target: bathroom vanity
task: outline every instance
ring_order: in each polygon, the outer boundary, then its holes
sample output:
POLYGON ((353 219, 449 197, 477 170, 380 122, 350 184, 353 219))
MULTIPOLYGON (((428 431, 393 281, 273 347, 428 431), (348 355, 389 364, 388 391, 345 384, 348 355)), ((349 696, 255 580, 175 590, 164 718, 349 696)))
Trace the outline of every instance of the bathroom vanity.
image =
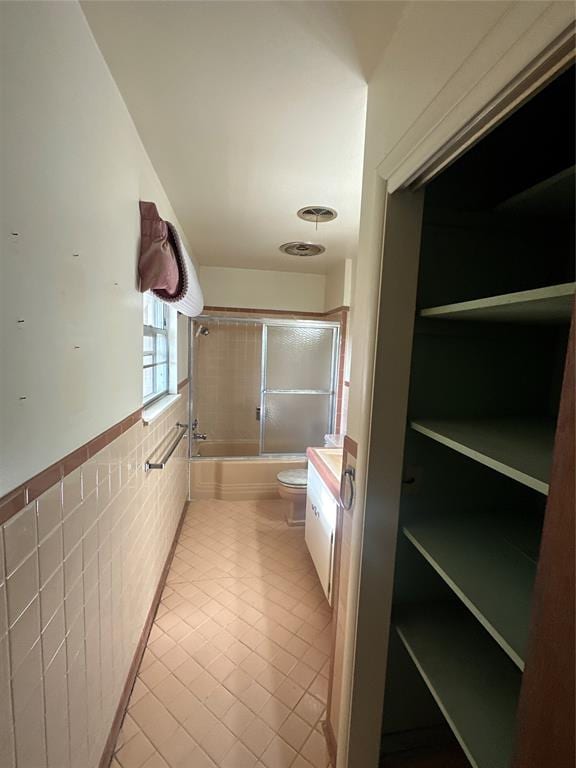
POLYGON ((339 497, 340 478, 342 461, 342 448, 308 448, 307 455, 309 460, 308 473, 305 529, 305 540, 328 601, 332 605, 333 583, 334 545, 339 497))

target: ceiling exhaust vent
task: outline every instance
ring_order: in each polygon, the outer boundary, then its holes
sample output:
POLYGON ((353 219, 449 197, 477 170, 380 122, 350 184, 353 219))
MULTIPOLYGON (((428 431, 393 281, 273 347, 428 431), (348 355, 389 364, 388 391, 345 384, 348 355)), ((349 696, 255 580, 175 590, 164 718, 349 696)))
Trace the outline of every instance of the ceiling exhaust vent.
POLYGON ((331 208, 323 206, 308 206, 300 209, 297 213, 298 217, 306 221, 309 221, 317 224, 332 221, 337 217, 337 211, 331 208))
POLYGON ((279 250, 289 255, 304 257, 309 257, 319 255, 325 251, 325 247, 319 244, 307 242, 298 241, 294 242, 291 242, 281 245, 279 250))

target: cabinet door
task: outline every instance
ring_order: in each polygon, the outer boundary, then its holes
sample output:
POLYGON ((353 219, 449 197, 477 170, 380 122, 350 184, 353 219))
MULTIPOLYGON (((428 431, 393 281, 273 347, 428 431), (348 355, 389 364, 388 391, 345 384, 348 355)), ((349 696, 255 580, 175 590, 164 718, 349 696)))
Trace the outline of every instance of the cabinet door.
POLYGON ((331 602, 331 594, 334 530, 336 515, 336 502, 326 488, 317 472, 310 465, 308 473, 308 482, 305 533, 305 540, 319 577, 320 582, 329 602, 331 602))

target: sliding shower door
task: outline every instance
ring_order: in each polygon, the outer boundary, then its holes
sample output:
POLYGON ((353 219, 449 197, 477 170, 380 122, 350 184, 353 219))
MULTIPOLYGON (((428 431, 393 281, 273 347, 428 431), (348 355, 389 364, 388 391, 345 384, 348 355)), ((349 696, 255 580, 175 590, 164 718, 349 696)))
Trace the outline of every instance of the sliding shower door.
POLYGON ((307 446, 323 446, 324 435, 333 431, 336 376, 336 365, 338 353, 339 328, 322 323, 299 321, 292 324, 286 321, 272 321, 264 323, 262 345, 262 378, 261 401, 260 453, 266 454, 285 453, 305 453, 307 446))

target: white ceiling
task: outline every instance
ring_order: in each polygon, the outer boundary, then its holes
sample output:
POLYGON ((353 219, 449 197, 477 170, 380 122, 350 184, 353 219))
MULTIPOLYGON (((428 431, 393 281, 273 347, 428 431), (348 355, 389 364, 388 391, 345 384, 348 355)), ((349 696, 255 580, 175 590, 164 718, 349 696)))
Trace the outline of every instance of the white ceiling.
POLYGON ((355 256, 358 231, 367 86, 365 80, 391 37, 401 15, 403 2, 173 2, 166 0, 129 2, 82 2, 82 6, 97 41, 128 106, 148 152, 200 264, 324 273, 337 261, 355 256), (284 242, 299 239, 322 242, 327 253, 310 259, 286 256, 277 249, 284 242), (303 205, 323 204, 338 209, 338 219, 318 226, 297 219, 296 212, 303 205))

